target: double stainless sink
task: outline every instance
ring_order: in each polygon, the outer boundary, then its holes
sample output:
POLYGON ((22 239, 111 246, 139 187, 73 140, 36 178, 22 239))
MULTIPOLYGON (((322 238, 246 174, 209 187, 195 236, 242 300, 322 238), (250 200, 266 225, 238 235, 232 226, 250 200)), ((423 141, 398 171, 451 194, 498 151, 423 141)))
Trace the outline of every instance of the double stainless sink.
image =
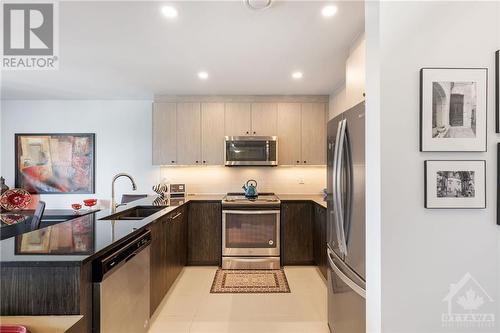
POLYGON ((135 206, 135 207, 119 212, 101 219, 102 220, 141 220, 158 212, 165 208, 167 206, 135 206))

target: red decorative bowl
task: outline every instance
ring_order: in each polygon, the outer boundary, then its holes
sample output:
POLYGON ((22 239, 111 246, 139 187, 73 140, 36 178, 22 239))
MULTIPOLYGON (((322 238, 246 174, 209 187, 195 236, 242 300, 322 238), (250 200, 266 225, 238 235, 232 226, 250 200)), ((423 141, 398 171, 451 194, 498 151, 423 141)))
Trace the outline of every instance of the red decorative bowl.
POLYGON ((97 199, 86 199, 84 200, 83 201, 85 206, 90 207, 95 206, 97 202, 97 199))
POLYGON ((78 212, 82 207, 83 206, 79 203, 73 203, 71 206, 75 212, 78 212))
POLYGON ((7 210, 18 210, 26 208, 30 204, 31 200, 31 196, 29 192, 23 189, 14 188, 6 191, 0 198, 0 206, 7 210))

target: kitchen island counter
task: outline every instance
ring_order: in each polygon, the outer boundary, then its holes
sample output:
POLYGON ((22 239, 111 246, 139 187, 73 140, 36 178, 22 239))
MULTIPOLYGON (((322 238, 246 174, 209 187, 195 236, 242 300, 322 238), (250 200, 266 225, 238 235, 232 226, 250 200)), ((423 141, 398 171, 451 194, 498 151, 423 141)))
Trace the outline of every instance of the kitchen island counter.
POLYGON ((21 325, 27 327, 30 333, 66 333, 73 332, 72 328, 84 317, 80 315, 73 315, 69 316, 0 316, 0 322, 4 325, 21 325))
POLYGON ((164 208, 159 211, 141 220, 102 220, 111 215, 110 210, 101 210, 60 223, 47 226, 40 229, 25 233, 9 238, 0 241, 0 261, 3 267, 11 262, 67 262, 84 263, 90 261, 109 250, 127 240, 144 229, 148 225, 185 204, 167 206, 168 201, 158 201, 156 196, 150 196, 146 198, 135 201, 123 206, 118 207, 117 213, 139 206, 149 206, 156 205, 164 208))
MULTIPOLYGON (((35 210, 19 210, 17 211, 6 211, 1 213, 0 222, 0 239, 3 240, 21 234, 26 233, 31 231, 31 224, 35 210), (13 223, 6 223, 10 219, 18 219, 13 223)), ((46 209, 43 215, 41 224, 44 226, 48 226, 67 221, 97 212, 99 210, 84 210, 78 213, 70 209, 46 209)))
MULTIPOLYGON (((110 220, 102 218, 117 218, 106 210, 99 211, 64 222, 47 226, 37 230, 22 234, 0 241, 0 292, 4 301, 0 303, 0 315, 80 315, 84 317, 75 326, 75 332, 92 333, 93 289, 94 260, 113 251, 147 229, 151 230, 166 221, 172 222, 168 217, 185 208, 185 203, 175 206, 166 206, 168 202, 158 200, 157 196, 151 196, 117 208, 118 213, 140 206, 159 206, 159 210, 142 220, 110 220)), ((174 235, 176 228, 168 228, 169 232, 174 235)), ((158 256, 152 256, 155 261, 158 256)))

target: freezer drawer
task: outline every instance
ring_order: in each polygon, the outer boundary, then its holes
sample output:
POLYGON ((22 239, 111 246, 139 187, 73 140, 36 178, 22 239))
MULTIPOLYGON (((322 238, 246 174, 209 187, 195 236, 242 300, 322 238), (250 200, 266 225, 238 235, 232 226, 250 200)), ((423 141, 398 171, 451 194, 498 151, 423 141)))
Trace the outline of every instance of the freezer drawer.
POLYGON ((361 280, 354 277, 349 277, 349 273, 344 273, 341 267, 346 268, 344 263, 336 260, 332 260, 333 253, 330 249, 329 253, 328 286, 328 322, 331 333, 362 333, 366 332, 366 302, 365 287, 361 280))

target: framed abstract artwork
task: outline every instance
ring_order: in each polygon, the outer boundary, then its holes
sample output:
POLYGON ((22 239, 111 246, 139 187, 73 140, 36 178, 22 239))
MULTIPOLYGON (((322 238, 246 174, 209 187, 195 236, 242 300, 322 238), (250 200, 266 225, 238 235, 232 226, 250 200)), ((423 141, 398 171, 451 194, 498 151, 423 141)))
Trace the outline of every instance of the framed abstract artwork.
POLYGON ((481 209, 486 208, 486 161, 482 160, 471 160, 467 161, 451 160, 430 160, 425 162, 425 208, 470 208, 481 209))
POLYGON ((95 193, 95 134, 15 134, 15 187, 26 189, 31 193, 42 194, 84 194, 95 193))
POLYGON ((420 151, 425 152, 485 152, 487 148, 487 82, 488 70, 484 68, 422 68, 420 72, 420 151))

